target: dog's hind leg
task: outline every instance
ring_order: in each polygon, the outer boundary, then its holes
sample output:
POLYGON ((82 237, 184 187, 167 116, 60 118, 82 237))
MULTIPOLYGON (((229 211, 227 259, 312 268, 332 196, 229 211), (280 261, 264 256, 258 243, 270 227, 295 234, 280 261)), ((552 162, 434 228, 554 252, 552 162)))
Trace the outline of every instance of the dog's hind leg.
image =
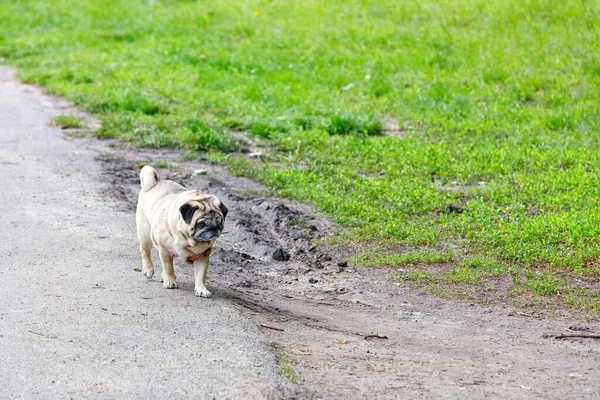
POLYGON ((173 265, 173 257, 168 250, 159 247, 159 253, 160 257, 163 267, 163 271, 162 275, 163 279, 163 286, 168 289, 177 288, 178 286, 175 275, 173 265))
POLYGON ((151 238, 151 230, 150 225, 146 218, 138 212, 136 216, 138 237, 140 245, 140 249, 142 260, 142 271, 146 278, 151 279, 154 274, 154 267, 152 263, 151 256, 151 251, 153 244, 151 238))

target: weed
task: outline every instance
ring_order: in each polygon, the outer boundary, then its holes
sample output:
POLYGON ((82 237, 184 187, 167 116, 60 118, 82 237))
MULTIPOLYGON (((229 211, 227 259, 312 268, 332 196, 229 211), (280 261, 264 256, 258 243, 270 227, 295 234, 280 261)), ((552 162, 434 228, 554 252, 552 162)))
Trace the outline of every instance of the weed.
POLYGON ((432 293, 441 298, 447 298, 451 297, 451 295, 450 291, 446 288, 445 288, 438 284, 432 284, 434 285, 429 285, 425 286, 425 290, 432 293))
POLYGON ((152 166, 155 168, 170 168, 172 167, 172 163, 166 160, 157 160, 152 162, 152 166))
POLYGON ((85 126, 83 122, 79 117, 68 115, 61 115, 56 117, 55 117, 53 121, 53 125, 57 126, 63 129, 81 128, 85 126))
POLYGON ((273 351, 279 365, 279 373, 284 377, 294 383, 298 383, 298 378, 293 368, 292 362, 288 357, 282 345, 275 345, 273 351))

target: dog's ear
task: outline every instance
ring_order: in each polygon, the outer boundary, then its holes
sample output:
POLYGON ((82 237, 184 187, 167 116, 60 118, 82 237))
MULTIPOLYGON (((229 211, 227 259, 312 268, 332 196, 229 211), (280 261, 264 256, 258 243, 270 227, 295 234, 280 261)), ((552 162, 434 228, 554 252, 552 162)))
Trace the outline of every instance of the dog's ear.
POLYGON ((186 223, 188 224, 190 223, 194 213, 198 208, 193 206, 188 203, 186 203, 180 207, 180 211, 181 215, 186 223))
POLYGON ((221 202, 219 207, 223 215, 223 219, 224 218, 226 217, 228 212, 228 208, 221 202))

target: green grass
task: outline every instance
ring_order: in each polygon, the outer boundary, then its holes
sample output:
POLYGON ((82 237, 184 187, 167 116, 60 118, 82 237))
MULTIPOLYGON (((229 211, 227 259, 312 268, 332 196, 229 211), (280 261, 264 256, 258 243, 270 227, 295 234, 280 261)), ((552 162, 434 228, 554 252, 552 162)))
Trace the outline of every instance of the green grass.
POLYGON ((53 121, 53 125, 57 126, 63 129, 77 128, 81 128, 85 126, 83 122, 79 117, 67 115, 62 115, 55 117, 53 121))
POLYGON ((426 264, 446 264, 453 261, 454 257, 452 252, 429 251, 413 250, 394 252, 384 252, 380 249, 373 247, 365 251, 360 252, 349 260, 355 264, 371 267, 397 267, 409 265, 426 264))
POLYGON ((298 383, 298 378, 292 366, 292 362, 287 355, 282 345, 275 345, 273 348, 274 354, 279 365, 279 373, 284 377, 294 383, 298 383))
POLYGON ((169 146, 200 153, 228 164, 233 171, 260 179, 280 194, 312 203, 349 228, 342 238, 352 243, 372 243, 387 247, 387 259, 371 261, 375 265, 403 265, 411 256, 389 254, 396 248, 409 248, 421 252, 419 259, 454 248, 449 264, 456 268, 478 253, 497 264, 496 273, 515 277, 514 284, 567 305, 597 308, 600 246, 600 7, 599 0, 474 0, 436 1, 430 0, 232 1, 90 1, 4 1, 0 10, 0 55, 19 68, 22 80, 42 84, 98 116, 103 123, 97 134, 152 147, 169 146), (242 131, 270 147, 263 158, 250 161, 233 152, 246 145, 242 131), (556 288, 572 287, 570 301, 556 288))
POLYGON ((155 168, 170 168, 172 167, 172 163, 166 160, 154 160, 156 161, 152 162, 152 166, 155 168))

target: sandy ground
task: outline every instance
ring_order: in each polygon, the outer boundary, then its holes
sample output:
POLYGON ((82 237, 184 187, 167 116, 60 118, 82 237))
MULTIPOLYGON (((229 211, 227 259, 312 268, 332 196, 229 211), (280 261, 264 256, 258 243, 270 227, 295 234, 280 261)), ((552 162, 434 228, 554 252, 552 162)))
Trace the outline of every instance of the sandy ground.
MULTIPOLYGON (((42 291, 50 298, 68 287, 67 294, 86 298, 86 311, 96 310, 92 317, 78 308, 65 324, 50 317, 52 330, 22 323, 19 331, 15 312, 5 306, 0 317, 10 325, 11 338, 23 334, 28 343, 34 340, 51 340, 27 330, 59 336, 56 326, 93 325, 97 331, 110 324, 102 297, 94 296, 111 290, 109 299, 127 297, 127 308, 156 317, 143 320, 154 349, 167 340, 164 333, 165 317, 196 321, 195 329, 210 323, 213 330, 207 335, 222 344, 202 362, 207 367, 233 365, 228 377, 242 377, 238 384, 255 397, 308 398, 522 398, 567 399, 598 398, 600 394, 600 340, 575 338, 558 340, 554 336, 561 333, 600 332, 599 321, 582 319, 561 311, 552 315, 523 310, 501 303, 487 307, 465 301, 441 300, 394 281, 391 271, 366 269, 345 264, 346 251, 310 241, 340 229, 305 205, 261 196, 265 188, 248 179, 232 177, 217 165, 181 161, 175 151, 123 148, 117 143, 84 138, 69 138, 51 130, 62 144, 56 148, 55 165, 68 159, 71 151, 87 156, 63 189, 75 193, 67 197, 74 209, 84 203, 92 204, 91 210, 72 212, 64 233, 54 234, 48 246, 73 249, 65 259, 73 264, 57 270, 55 280, 68 282, 58 288, 49 284, 42 291), (132 268, 139 266, 133 219, 138 188, 139 163, 168 159, 172 167, 158 170, 160 176, 218 195, 230 209, 225 233, 217 244, 206 284, 215 298, 208 300, 193 297, 193 272, 181 260, 175 265, 181 286, 180 290, 164 290, 157 280, 147 281, 132 268), (296 372, 300 388, 272 376, 275 364, 268 351, 268 343, 282 344, 296 372), (257 351, 233 364, 227 349, 241 352, 238 341, 257 351), (75 274, 72 281, 60 275, 91 261, 96 268, 75 274), (93 238, 110 232, 112 243, 103 239, 91 240, 94 245, 77 255, 77 251, 93 238), (95 221, 81 220, 77 214, 93 212, 95 221), (159 299, 150 309, 141 295, 159 299), (206 176, 193 175, 194 169, 207 169, 206 176), (92 289, 96 281, 105 289, 92 289), (77 225, 77 235, 70 231, 77 225)), ((16 201, 3 192, 3 213, 12 215, 3 225, 11 227, 3 238, 3 262, 28 247, 27 233, 37 214, 29 210, 29 220, 18 219, 17 212, 36 188, 34 184, 16 201), (22 231, 14 231, 10 221, 16 221, 22 231)), ((0 271, 10 282, 20 282, 4 299, 34 299, 30 290, 40 278, 34 271, 23 271, 24 259, 0 271)), ((0 164, 4 186, 25 174, 8 179, 6 171, 17 166, 1 162, 20 162, 4 157, 4 146, 0 164)), ((55 202, 45 204, 46 214, 53 216, 62 192, 54 192, 55 202)), ((129 378, 132 387, 149 382, 142 372, 129 378)), ((219 399, 224 380, 213 379, 210 387, 219 399)), ((97 353, 102 345, 93 335, 88 342, 97 353)), ((55 99, 38 95, 31 100, 46 98, 50 108, 57 108, 55 99)), ((88 348, 77 348, 71 351, 89 359, 88 348)), ((174 354, 170 363, 172 371, 180 371, 175 360, 183 354, 174 354)), ((184 389, 190 377, 177 375, 177 381, 184 389)), ((45 261, 36 259, 37 271, 46 271, 45 261)), ((0 372, 3 377, 13 371, 3 363, 0 372)), ((162 375, 161 384, 175 386, 168 376, 162 375)), ((0 331, 3 349, 7 344, 7 334, 0 331)), ((0 353, 15 356, 17 351, 11 348, 0 353)), ((188 340, 201 352, 203 344, 188 340)), ((81 374, 93 364, 81 365, 81 374)), ((136 352, 133 344, 124 351, 136 352)), ((228 392, 235 398, 241 392, 228 392)), ((53 163, 48 153, 46 163, 53 163)), ((41 307, 37 315, 45 315, 41 307)))

